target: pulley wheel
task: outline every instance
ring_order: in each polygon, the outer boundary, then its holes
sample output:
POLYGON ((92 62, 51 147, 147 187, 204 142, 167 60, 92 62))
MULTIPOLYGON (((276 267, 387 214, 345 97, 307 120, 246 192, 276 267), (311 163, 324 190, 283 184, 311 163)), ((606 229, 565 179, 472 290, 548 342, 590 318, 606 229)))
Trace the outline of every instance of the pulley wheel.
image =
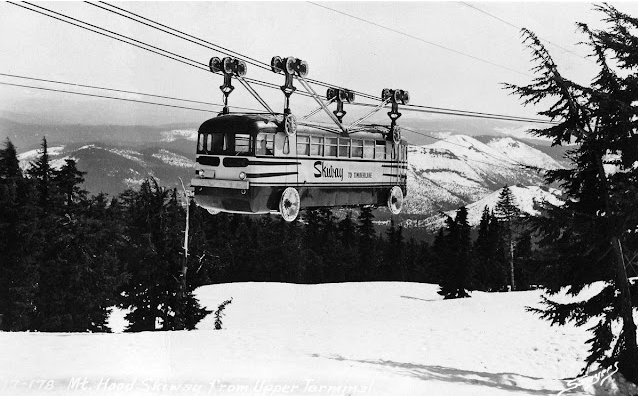
POLYGON ((282 68, 282 58, 279 56, 274 56, 271 60, 271 69, 274 73, 278 73, 283 71, 282 68))
POLYGON ((211 72, 216 73, 222 70, 222 63, 219 57, 212 57, 209 62, 209 70, 210 68, 211 72))
POLYGON ((394 143, 395 144, 399 144, 401 140, 401 130, 400 126, 396 125, 395 125, 392 130, 392 139, 394 143))
POLYGON ((295 134, 297 130, 297 122, 296 117, 292 114, 286 114, 284 117, 284 130, 286 134, 290 136, 295 135, 295 134))

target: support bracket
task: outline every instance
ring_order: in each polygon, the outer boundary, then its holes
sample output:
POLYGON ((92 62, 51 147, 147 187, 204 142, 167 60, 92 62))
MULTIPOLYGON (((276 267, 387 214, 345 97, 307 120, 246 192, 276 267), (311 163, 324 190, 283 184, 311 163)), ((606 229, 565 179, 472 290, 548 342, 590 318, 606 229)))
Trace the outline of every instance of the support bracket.
POLYGON ((232 57, 226 57, 222 59, 216 57, 212 57, 209 62, 209 69, 214 73, 222 72, 224 77, 224 82, 220 89, 224 96, 224 106, 221 114, 229 114, 228 99, 229 96, 235 88, 232 84, 232 77, 234 76, 239 78, 245 76, 247 71, 247 66, 245 62, 232 57))

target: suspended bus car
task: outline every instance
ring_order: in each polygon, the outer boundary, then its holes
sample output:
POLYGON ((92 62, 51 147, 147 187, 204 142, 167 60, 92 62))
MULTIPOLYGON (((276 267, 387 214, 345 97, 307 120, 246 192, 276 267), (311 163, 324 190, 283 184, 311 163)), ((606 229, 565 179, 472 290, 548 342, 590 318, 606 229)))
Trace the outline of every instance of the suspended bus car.
MULTIPOLYGON (((273 71, 284 71, 288 80, 282 88, 286 97, 285 113, 274 113, 261 99, 269 114, 229 114, 226 100, 233 87, 224 89, 224 111, 216 117, 206 121, 199 127, 196 157, 196 176, 191 182, 197 204, 212 213, 222 212, 248 214, 280 213, 286 221, 295 221, 301 208, 320 207, 387 206, 394 215, 400 213, 407 190, 407 145, 400 137, 400 130, 391 114, 392 128, 375 125, 361 126, 362 118, 347 129, 340 124, 344 113, 343 102, 352 102, 354 94, 340 89, 328 89, 327 103, 337 102, 337 111, 331 114, 342 128, 336 129, 317 124, 296 121, 288 106, 290 94, 294 91, 292 76, 298 79, 320 104, 320 109, 328 109, 302 77, 306 75, 295 71, 302 61, 292 58, 277 61, 281 68, 273 71), (290 63, 289 70, 284 69, 290 63)), ((214 58, 211 62, 211 71, 223 70, 225 76, 235 76, 246 86, 241 74, 233 72, 232 57, 221 60, 214 58)), ((380 107, 393 103, 393 113, 397 113, 397 100, 408 99, 407 92, 402 91, 384 90, 380 107)), ((237 69, 245 72, 245 64, 237 69)), ((230 77, 224 83, 230 86, 230 77)))

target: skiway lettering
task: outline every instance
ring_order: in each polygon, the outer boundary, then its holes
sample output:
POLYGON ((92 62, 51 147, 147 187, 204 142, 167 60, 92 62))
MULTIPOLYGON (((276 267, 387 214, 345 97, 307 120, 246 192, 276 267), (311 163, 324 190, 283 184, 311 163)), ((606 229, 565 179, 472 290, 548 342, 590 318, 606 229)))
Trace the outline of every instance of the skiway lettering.
POLYGON ((315 171, 314 176, 317 178, 323 177, 328 178, 338 178, 341 180, 343 180, 344 171, 343 168, 333 167, 335 166, 329 165, 330 166, 325 165, 323 161, 316 161, 314 164, 315 171))

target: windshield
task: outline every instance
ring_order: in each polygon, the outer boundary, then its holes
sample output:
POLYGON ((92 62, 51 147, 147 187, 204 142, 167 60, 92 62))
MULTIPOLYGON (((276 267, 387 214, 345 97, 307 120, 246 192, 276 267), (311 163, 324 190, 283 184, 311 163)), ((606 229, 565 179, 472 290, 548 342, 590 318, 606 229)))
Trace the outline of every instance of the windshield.
POLYGON ((253 153, 253 140, 250 134, 235 133, 227 132, 223 133, 199 133, 198 140, 197 154, 228 155, 249 155, 253 153))

